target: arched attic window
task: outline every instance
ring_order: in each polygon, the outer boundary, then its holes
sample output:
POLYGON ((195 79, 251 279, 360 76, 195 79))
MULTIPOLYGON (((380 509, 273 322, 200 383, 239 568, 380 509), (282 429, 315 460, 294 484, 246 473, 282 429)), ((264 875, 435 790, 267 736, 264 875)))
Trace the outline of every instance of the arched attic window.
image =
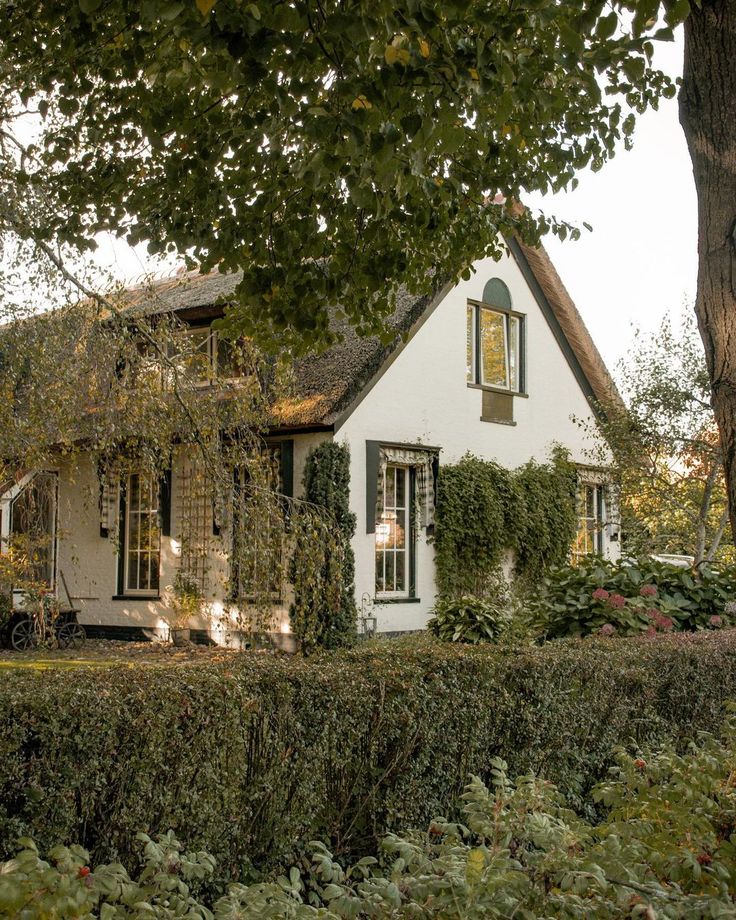
POLYGON ((484 304, 487 304, 503 310, 512 310, 512 302, 510 293, 506 284, 499 278, 493 277, 484 285, 482 300, 484 304))
MULTIPOLYGON (((524 316, 514 310, 509 289, 501 278, 493 277, 485 283, 481 301, 467 300, 467 381, 469 385, 511 396, 524 393, 525 375, 524 360, 524 316)), ((512 404, 510 398, 505 400, 503 416, 498 406, 493 411, 494 417, 487 420, 508 421, 512 420, 512 404)), ((490 410, 483 413, 482 418, 492 415, 490 410)), ((494 397, 496 404, 500 400, 494 397)))

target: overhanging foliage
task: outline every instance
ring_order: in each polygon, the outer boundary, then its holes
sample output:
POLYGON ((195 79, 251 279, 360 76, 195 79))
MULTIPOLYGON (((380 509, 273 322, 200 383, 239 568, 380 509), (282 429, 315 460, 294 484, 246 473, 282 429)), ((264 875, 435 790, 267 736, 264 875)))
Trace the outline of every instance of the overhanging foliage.
MULTIPOLYGON (((376 331, 389 311, 399 282, 423 294, 434 271, 456 278, 479 256, 499 254, 499 234, 520 229, 530 241, 551 227, 564 237, 572 229, 542 215, 525 215, 492 199, 500 193, 513 203, 525 191, 558 189, 575 183, 575 173, 586 166, 600 167, 622 137, 630 143, 634 114, 675 89, 669 80, 651 67, 652 37, 672 37, 669 28, 658 31, 659 2, 539 0, 527 4, 369 0, 282 3, 173 0, 142 4, 128 0, 83 0, 63 8, 48 0, 19 0, 6 6, 0 33, 4 101, 0 116, 12 135, 15 114, 29 109, 37 113, 38 139, 20 155, 6 134, 0 138, 7 156, 4 179, 9 191, 6 224, 23 236, 88 244, 92 230, 109 229, 160 253, 175 249, 208 268, 245 270, 231 324, 242 330, 274 327, 295 332, 298 346, 326 340, 328 307, 339 301, 354 324, 376 331), (38 214, 24 206, 24 199, 42 203, 38 214)), ((688 2, 664 2, 670 26, 688 15, 688 2)))

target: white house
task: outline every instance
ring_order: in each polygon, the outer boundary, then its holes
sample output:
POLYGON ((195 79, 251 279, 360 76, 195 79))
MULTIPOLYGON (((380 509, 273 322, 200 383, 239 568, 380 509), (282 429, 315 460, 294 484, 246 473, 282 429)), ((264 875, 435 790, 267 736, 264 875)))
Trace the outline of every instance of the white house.
MULTIPOLYGON (((612 514, 604 476, 586 465, 590 446, 577 419, 593 420, 601 405, 618 399, 612 380, 580 316, 543 249, 532 249, 512 239, 504 259, 478 261, 469 280, 445 286, 427 298, 402 295, 390 323, 397 334, 388 346, 375 338, 359 339, 350 327, 342 328, 342 340, 322 354, 296 361, 294 397, 276 407, 269 439, 280 459, 282 489, 298 497, 309 449, 327 438, 348 444, 351 458, 351 506, 357 517, 355 594, 359 612, 375 616, 378 632, 416 630, 425 626, 435 599, 431 520, 414 529, 409 524, 416 486, 431 491, 433 470, 470 452, 512 469, 531 459, 545 461, 554 442, 564 445, 580 468, 582 549, 618 556, 619 527, 612 514), (392 537, 397 528, 404 541, 392 537)), ((60 574, 90 634, 135 635, 141 630, 166 631, 165 586, 173 581, 181 548, 178 526, 189 496, 187 457, 176 456, 165 492, 133 474, 123 491, 109 486, 98 502, 97 472, 91 461, 32 474, 0 491, 0 540, 22 528, 24 494, 43 478, 55 482, 53 505, 45 511, 52 537, 47 578, 57 584, 60 574), (112 527, 119 529, 120 540, 108 539, 112 527), (127 508, 121 506, 121 494, 128 494, 127 508)), ((164 283, 156 288, 155 311, 173 311, 201 335, 212 361, 217 360, 216 334, 208 329, 237 280, 233 275, 194 276, 188 285, 164 283)), ((212 578, 209 622, 198 624, 217 641, 225 641, 230 625, 217 586, 226 579, 212 578)), ((228 534, 211 534, 211 520, 202 520, 208 535, 209 571, 227 576, 228 534)), ((289 630, 286 604, 277 615, 277 629, 289 630)))

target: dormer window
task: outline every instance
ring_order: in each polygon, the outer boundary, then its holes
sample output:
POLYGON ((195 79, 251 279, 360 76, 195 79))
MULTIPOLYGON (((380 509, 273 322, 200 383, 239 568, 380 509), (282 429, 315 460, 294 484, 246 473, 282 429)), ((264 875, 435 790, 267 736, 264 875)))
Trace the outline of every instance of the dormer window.
POLYGON ((499 279, 491 279, 485 287, 482 301, 467 301, 467 359, 466 364, 467 380, 469 384, 511 393, 520 393, 524 391, 523 365, 523 330, 524 316, 512 310, 508 287, 499 279))
POLYGON ((179 368, 192 382, 203 386, 243 376, 242 361, 238 353, 238 346, 221 336, 209 326, 180 329, 176 332, 171 347, 170 357, 175 361, 179 368))

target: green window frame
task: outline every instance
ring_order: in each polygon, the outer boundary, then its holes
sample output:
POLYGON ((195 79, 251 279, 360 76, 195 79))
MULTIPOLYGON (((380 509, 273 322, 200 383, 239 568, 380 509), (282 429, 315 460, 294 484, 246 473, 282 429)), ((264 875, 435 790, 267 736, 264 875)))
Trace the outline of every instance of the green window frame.
POLYGON ((525 392, 525 316, 518 312, 502 309, 480 302, 468 300, 466 311, 466 376, 468 385, 511 393, 521 394, 525 392))

